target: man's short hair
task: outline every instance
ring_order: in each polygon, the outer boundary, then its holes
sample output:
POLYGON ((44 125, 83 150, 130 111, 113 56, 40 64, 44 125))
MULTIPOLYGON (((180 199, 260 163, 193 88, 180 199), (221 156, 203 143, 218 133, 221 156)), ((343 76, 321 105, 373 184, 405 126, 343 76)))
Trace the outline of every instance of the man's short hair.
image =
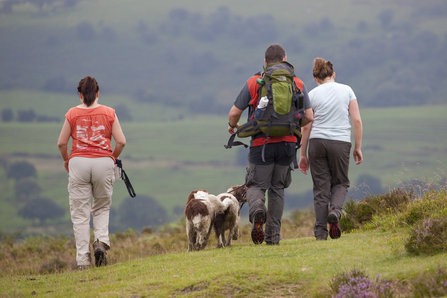
POLYGON ((267 49, 265 53, 265 59, 267 64, 275 63, 283 61, 284 57, 286 57, 286 52, 283 47, 279 44, 271 44, 267 49))

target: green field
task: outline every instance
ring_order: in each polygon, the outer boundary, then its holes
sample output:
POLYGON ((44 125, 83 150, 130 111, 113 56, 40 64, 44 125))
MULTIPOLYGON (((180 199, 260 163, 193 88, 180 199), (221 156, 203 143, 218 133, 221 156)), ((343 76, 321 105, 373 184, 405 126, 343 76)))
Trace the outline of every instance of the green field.
MULTIPOLYGON (((127 145, 122 156, 123 163, 137 194, 149 196, 155 199, 166 208, 172 221, 177 222, 182 215, 173 213, 173 208, 182 209, 190 191, 201 188, 216 194, 225 191, 229 186, 244 183, 245 167, 237 164, 237 153, 244 155, 249 150, 240 148, 226 149, 222 146, 228 141, 227 118, 223 116, 194 116, 184 111, 134 103, 126 98, 114 96, 102 96, 100 102, 112 106, 122 101, 128 101, 134 121, 122 123, 127 140, 127 145)), ((444 137, 445 118, 447 105, 390 108, 382 109, 362 108, 360 100, 361 113, 364 126, 363 148, 364 162, 357 167, 351 160, 350 175, 352 187, 356 186, 357 177, 367 174, 379 179, 385 189, 398 187, 400 183, 416 179, 423 181, 440 180, 447 175, 447 141, 444 137)), ((67 192, 67 175, 63 167, 56 145, 62 123, 37 123, 1 122, 0 127, 1 140, 0 157, 5 165, 18 161, 28 161, 34 165, 38 173, 37 181, 42 189, 42 196, 52 199, 68 211, 67 192)), ((23 109, 35 108, 36 114, 44 114, 48 111, 57 111, 61 119, 68 108, 77 104, 77 96, 71 96, 18 91, 0 93, 0 108, 23 109)), ((14 181, 6 179, 4 168, 0 168, 1 183, 0 212, 0 226, 4 233, 25 229, 34 224, 17 216, 14 195, 14 181)), ((296 170, 293 173, 293 182, 288 191, 289 200, 300 200, 299 204, 292 205, 308 206, 313 202, 302 195, 312 188, 311 178, 296 170)), ((128 195, 124 183, 118 181, 114 187, 113 207, 117 208, 128 195)), ((69 223, 68 212, 63 221, 69 223)), ((50 227, 58 222, 49 222, 50 227)))

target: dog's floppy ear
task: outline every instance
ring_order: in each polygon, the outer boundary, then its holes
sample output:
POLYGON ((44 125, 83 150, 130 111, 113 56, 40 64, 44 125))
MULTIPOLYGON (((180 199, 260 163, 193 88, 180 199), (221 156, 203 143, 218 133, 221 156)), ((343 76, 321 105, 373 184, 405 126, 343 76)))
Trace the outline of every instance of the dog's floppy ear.
POLYGON ((187 200, 186 204, 187 203, 192 200, 195 199, 195 194, 198 192, 202 192, 209 193, 208 191, 201 189, 197 190, 195 190, 190 193, 187 199, 187 200))
POLYGON ((230 188, 231 192, 236 198, 239 202, 246 202, 246 190, 245 185, 237 185, 230 188))
POLYGON ((189 195, 187 199, 187 203, 193 199, 196 197, 194 197, 195 193, 196 193, 200 190, 194 190, 196 191, 192 191, 189 195))

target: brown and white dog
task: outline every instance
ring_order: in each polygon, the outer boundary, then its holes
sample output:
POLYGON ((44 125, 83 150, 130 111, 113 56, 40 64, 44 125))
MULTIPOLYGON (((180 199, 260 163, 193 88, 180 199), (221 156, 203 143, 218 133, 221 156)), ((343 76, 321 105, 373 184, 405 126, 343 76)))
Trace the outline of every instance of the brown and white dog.
POLYGON ((186 224, 186 231, 188 239, 188 251, 197 250, 201 250, 205 248, 208 242, 210 233, 217 214, 221 214, 225 212, 232 203, 231 199, 227 199, 225 198, 222 200, 204 190, 195 190, 197 191, 192 191, 188 197, 184 214, 185 214, 186 224))
POLYGON ((224 212, 223 214, 217 214, 214 223, 214 229, 216 234, 217 240, 217 247, 221 248, 225 246, 231 246, 231 240, 237 240, 239 235, 239 230, 238 226, 239 222, 241 209, 243 205, 247 202, 246 197, 246 189, 245 184, 241 186, 234 186, 228 189, 226 193, 219 194, 217 197, 223 202, 229 200, 231 202, 224 212), (225 237, 225 232, 229 229, 228 238, 225 237))

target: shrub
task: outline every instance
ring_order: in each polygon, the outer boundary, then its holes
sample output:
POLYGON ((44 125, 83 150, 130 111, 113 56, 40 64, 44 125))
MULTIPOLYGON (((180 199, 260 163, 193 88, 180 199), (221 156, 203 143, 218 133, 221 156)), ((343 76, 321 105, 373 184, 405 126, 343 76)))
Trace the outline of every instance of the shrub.
POLYGON ((330 287, 332 291, 332 292, 337 294, 340 287, 344 285, 349 283, 350 279, 363 279, 368 278, 367 274, 362 270, 354 268, 352 271, 342 272, 334 276, 331 282, 330 287))
POLYGON ((313 209, 309 208, 307 209, 298 209, 292 212, 290 216, 291 223, 296 227, 308 226, 312 226, 315 221, 315 212, 313 209))
POLYGON ((155 226, 160 226, 166 223, 168 219, 167 213, 164 207, 157 202, 156 200, 150 197, 142 195, 138 195, 137 197, 133 198, 128 197, 122 202, 118 211, 122 228, 130 228, 139 230, 144 227, 155 226))
POLYGON ((60 118, 56 116, 37 115, 36 120, 36 122, 54 122, 58 123, 61 122, 60 118))
POLYGON ((8 167, 7 174, 7 178, 12 179, 10 178, 17 180, 24 178, 31 177, 36 177, 37 173, 35 168, 34 165, 25 161, 17 161, 19 162, 15 162, 8 167))
POLYGON ((351 271, 345 272, 335 275, 331 282, 330 288, 334 295, 331 297, 342 298, 363 298, 376 297, 378 298, 393 297, 394 293, 392 287, 392 283, 384 279, 377 275, 375 281, 370 280, 368 276, 364 271, 358 269, 354 269, 351 271))
POLYGON ((23 207, 18 211, 18 215, 24 218, 33 219, 38 219, 42 225, 46 219, 56 219, 62 217, 65 213, 65 209, 64 209, 51 200, 46 198, 37 198, 30 201, 23 207))
POLYGON ((390 212, 401 212, 406 210, 407 206, 412 200, 415 195, 414 194, 413 190, 407 190, 395 189, 385 194, 369 196, 362 200, 356 202, 352 199, 345 203, 344 208, 345 216, 341 217, 340 224, 342 231, 347 231, 358 228, 367 222, 371 221, 374 215, 385 215, 390 212))
POLYGON ((36 117, 36 115, 33 109, 28 109, 30 110, 18 110, 17 113, 17 121, 22 122, 33 122, 36 117))
POLYGON ((20 203, 25 203, 27 202, 34 197, 40 196, 39 195, 41 191, 41 188, 36 182, 31 179, 25 178, 27 179, 21 179, 16 181, 14 186, 14 190, 16 201, 20 203))
POLYGON ((435 273, 426 272, 422 275, 411 282, 413 286, 414 297, 445 297, 447 294, 447 272, 446 268, 442 268, 439 264, 435 273))
POLYGON ((48 261, 41 264, 39 271, 40 274, 49 274, 62 271, 66 268, 70 267, 70 263, 66 261, 59 258, 55 258, 53 259, 48 261))
POLYGON ((2 121, 5 122, 10 122, 14 119, 14 115, 12 109, 8 108, 4 108, 6 109, 2 109, 1 116, 2 121))
POLYGON ((402 220, 407 224, 411 226, 417 222, 421 220, 430 217, 439 216, 447 216, 447 191, 437 191, 433 190, 425 193, 423 198, 419 200, 414 201, 413 203, 408 205, 407 209, 402 216, 402 220))
POLYGON ((424 220, 419 221, 410 231, 410 235, 405 244, 405 248, 408 253, 416 255, 422 254, 431 255, 445 251, 447 247, 447 217, 440 219, 436 219, 428 218, 424 220))
POLYGON ((352 198, 346 202, 343 207, 344 216, 341 217, 339 222, 341 230, 345 232, 347 231, 351 231, 360 227, 360 225, 355 219, 355 213, 356 203, 352 198))

